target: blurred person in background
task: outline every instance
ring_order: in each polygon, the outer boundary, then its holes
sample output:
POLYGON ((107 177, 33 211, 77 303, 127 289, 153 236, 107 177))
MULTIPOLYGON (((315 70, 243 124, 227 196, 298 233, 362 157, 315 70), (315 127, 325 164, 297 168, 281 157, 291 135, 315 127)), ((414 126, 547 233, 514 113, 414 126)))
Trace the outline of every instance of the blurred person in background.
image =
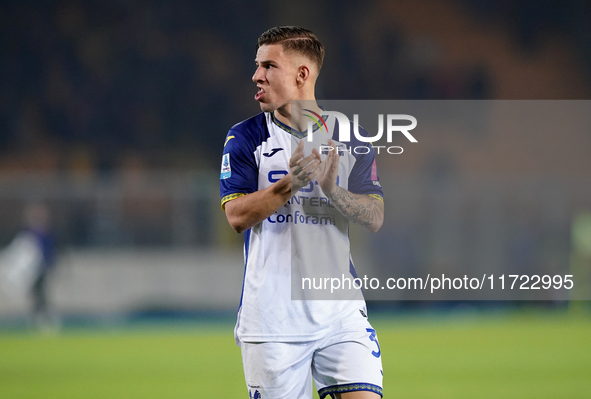
POLYGON ((47 296, 47 287, 48 277, 55 266, 55 245, 51 228, 49 211, 46 205, 39 203, 35 203, 26 206, 24 212, 24 227, 15 237, 8 247, 4 250, 0 259, 0 281, 4 289, 10 297, 17 298, 29 294, 32 301, 32 325, 41 330, 54 330, 57 326, 57 320, 50 314, 47 296))

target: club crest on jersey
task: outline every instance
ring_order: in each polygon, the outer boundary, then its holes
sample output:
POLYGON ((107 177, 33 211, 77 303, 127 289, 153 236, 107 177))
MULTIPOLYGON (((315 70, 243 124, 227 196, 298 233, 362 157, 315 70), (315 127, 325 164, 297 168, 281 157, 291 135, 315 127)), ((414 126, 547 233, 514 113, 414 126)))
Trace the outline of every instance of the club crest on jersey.
POLYGON ((227 153, 223 155, 221 167, 220 180, 226 179, 230 177, 231 176, 230 155, 231 154, 227 153))

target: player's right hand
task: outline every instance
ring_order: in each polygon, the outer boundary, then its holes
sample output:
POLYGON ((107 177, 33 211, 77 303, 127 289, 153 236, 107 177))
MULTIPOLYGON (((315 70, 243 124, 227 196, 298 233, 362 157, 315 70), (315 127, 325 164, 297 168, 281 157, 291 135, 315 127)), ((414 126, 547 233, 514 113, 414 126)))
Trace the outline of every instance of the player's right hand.
POLYGON ((310 182, 317 176, 320 171, 318 167, 322 161, 317 150, 312 152, 309 156, 304 157, 304 145, 303 141, 300 141, 290 160, 291 189, 292 193, 299 191, 302 188, 308 186, 310 182))

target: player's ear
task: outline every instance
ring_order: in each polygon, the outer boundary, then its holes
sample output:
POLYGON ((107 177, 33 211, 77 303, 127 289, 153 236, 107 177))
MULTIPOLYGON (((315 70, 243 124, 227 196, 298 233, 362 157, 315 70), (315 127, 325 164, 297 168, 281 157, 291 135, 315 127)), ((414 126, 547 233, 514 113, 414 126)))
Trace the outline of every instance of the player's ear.
POLYGON ((306 82, 310 76, 310 71, 309 67, 305 65, 301 65, 298 69, 298 71, 296 79, 298 86, 303 86, 306 82))

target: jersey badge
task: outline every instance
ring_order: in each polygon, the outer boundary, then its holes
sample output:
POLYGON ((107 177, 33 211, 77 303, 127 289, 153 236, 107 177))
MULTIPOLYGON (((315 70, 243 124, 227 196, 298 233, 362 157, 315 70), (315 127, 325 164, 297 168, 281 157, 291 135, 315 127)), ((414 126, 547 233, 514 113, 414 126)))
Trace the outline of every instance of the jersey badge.
POLYGON ((227 153, 223 155, 221 168, 220 179, 221 180, 229 178, 231 175, 230 157, 230 153, 227 153))

